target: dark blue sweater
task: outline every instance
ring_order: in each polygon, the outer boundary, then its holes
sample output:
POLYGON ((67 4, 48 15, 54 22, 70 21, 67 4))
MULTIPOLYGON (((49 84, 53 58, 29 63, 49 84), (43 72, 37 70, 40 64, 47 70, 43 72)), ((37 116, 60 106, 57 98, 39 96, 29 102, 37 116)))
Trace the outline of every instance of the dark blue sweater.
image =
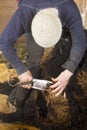
POLYGON ((0 37, 0 51, 1 49, 4 55, 10 63, 14 66, 18 73, 19 74, 20 74, 28 70, 28 68, 26 68, 17 55, 14 46, 14 44, 18 38, 19 37, 23 34, 31 31, 31 23, 34 16, 38 11, 45 8, 52 7, 58 9, 59 13, 59 16, 62 23, 62 26, 68 28, 71 34, 72 40, 72 45, 70 55, 66 62, 61 66, 65 68, 72 72, 74 72, 82 58, 86 48, 86 43, 84 31, 83 29, 81 17, 78 9, 73 0, 22 0, 22 1, 18 8, 14 14, 10 21, 2 33, 0 37))

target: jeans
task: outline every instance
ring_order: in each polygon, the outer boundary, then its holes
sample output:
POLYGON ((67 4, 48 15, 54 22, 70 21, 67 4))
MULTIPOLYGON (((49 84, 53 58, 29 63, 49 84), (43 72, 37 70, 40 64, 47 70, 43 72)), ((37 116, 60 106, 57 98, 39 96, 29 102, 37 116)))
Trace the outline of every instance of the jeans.
MULTIPOLYGON (((27 56, 26 63, 27 66, 31 72, 33 76, 33 78, 40 78, 40 60, 43 54, 44 50, 44 49, 36 44, 32 37, 31 33, 27 33, 26 36, 26 42, 27 50, 29 55, 27 56)), ((18 109, 22 109, 24 105, 25 102, 29 96, 32 90, 33 89, 27 89, 20 87, 22 86, 18 86, 14 88, 14 89, 10 94, 8 98, 8 102, 9 102, 13 105, 18 109)))
MULTIPOLYGON (((27 62, 26 60, 27 66, 31 72, 34 78, 41 78, 39 77, 40 75, 40 61, 44 51, 44 49, 36 44, 33 39, 31 33, 27 33, 26 36, 26 44, 29 55, 27 57, 27 62)), ((55 57, 54 56, 51 62, 47 66, 47 73, 48 71, 49 75, 53 75, 49 72, 53 72, 50 70, 54 70, 55 73, 58 77, 58 71, 60 71, 56 68, 60 68, 61 65, 66 61, 68 57, 70 52, 71 44, 70 40, 68 39, 70 37, 67 35, 65 35, 69 37, 68 38, 64 36, 62 34, 62 38, 61 39, 54 49, 58 48, 57 53, 55 57)), ((8 101, 16 107, 16 108, 21 109, 23 108, 25 102, 29 96, 33 89, 27 89, 20 87, 22 86, 18 86, 14 88, 14 89, 9 96, 8 101)), ((66 33, 62 33, 64 34, 66 33)), ((54 74, 53 76, 55 76, 54 74)))

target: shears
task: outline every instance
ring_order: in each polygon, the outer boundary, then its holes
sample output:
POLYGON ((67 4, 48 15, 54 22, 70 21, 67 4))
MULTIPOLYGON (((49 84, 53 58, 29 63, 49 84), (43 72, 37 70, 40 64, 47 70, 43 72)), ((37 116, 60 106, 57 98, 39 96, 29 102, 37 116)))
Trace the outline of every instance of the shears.
POLYGON ((19 86, 31 84, 32 88, 35 89, 42 90, 40 91, 48 89, 51 84, 52 86, 53 82, 52 81, 41 79, 33 79, 32 81, 22 82, 18 82, 14 85, 11 85, 11 83, 8 84, 11 86, 18 86, 19 84, 19 86))
POLYGON ((53 82, 51 81, 39 79, 33 79, 32 81, 24 82, 20 83, 22 82, 19 82, 19 85, 24 85, 31 84, 32 86, 32 88, 40 90, 45 90, 49 88, 49 86, 53 84, 53 82))

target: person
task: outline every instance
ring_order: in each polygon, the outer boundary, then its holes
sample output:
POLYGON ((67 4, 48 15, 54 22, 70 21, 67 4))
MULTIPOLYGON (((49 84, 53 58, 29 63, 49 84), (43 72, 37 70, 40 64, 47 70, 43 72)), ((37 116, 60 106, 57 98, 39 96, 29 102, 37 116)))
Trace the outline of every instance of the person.
MULTIPOLYGON (((41 35, 38 33, 39 27, 37 30, 34 36, 34 27, 32 31, 31 26, 31 25, 34 18, 41 10, 47 9, 49 10, 50 8, 56 10, 57 12, 57 16, 61 23, 63 29, 64 28, 69 29, 72 41, 72 45, 70 50, 70 54, 64 64, 60 66, 64 69, 56 78, 52 78, 52 81, 55 83, 49 87, 52 89, 52 93, 55 94, 56 97, 63 93, 63 92, 66 88, 69 81, 69 80, 74 73, 80 62, 83 56, 86 49, 86 41, 81 18, 80 13, 74 1, 72 0, 45 0, 47 1, 41 0, 22 0, 21 3, 16 11, 8 24, 2 33, 0 37, 0 50, 2 50, 3 54, 6 58, 17 71, 20 82, 23 82, 30 81, 34 78, 39 78, 40 74, 40 61, 44 51, 44 46, 43 48, 44 43, 40 41, 41 43, 39 46, 37 38, 39 40, 41 35), (29 43, 27 43, 27 47, 29 54, 27 58, 27 66, 24 65, 18 57, 14 48, 14 44, 19 37, 24 33, 28 33, 29 37, 29 43), (39 37, 36 35, 38 34, 40 35, 39 37)), ((29 85, 23 85, 20 87, 18 87, 13 90, 9 97, 9 102, 13 105, 17 107, 23 108, 23 105, 31 90, 30 88, 33 86, 29 85), (21 97, 19 99, 19 94, 16 93, 21 93, 21 97)), ((52 25, 49 30, 49 34, 51 30, 52 25)), ((52 13, 52 10, 48 11, 52 13)), ((37 28, 36 26, 35 24, 35 28, 37 28)), ((45 33, 44 34, 46 37, 45 33)), ((49 36, 48 37, 50 40, 49 36)), ((42 40, 43 42, 43 37, 42 40)), ((64 95, 65 97, 65 92, 64 95)))

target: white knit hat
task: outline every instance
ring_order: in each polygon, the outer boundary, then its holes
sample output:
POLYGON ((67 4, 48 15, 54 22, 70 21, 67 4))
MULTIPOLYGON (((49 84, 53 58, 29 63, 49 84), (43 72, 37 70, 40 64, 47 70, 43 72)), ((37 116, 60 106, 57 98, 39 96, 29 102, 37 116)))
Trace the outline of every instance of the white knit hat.
POLYGON ((53 8, 48 8, 46 9, 40 10, 34 17, 32 21, 31 27, 32 35, 36 43, 40 46, 45 48, 54 46, 59 40, 61 36, 62 32, 62 25, 60 20, 58 16, 58 12, 57 9, 53 8))

